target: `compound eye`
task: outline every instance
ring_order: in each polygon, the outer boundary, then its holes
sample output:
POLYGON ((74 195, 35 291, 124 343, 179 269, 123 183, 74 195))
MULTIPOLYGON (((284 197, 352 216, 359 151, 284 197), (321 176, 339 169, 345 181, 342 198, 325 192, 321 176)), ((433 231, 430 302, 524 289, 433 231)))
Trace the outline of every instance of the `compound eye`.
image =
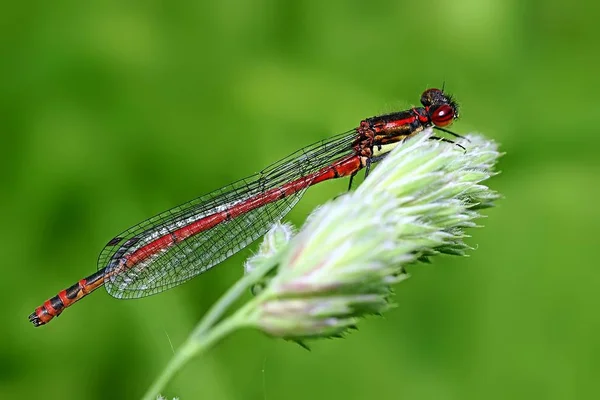
POLYGON ((450 125, 453 121, 455 117, 455 113, 453 107, 447 104, 444 104, 434 109, 431 113, 431 120, 436 126, 443 127, 450 125))
POLYGON ((442 91, 438 89, 432 88, 425 91, 424 91, 421 97, 421 102, 423 106, 428 107, 437 102, 441 102, 439 101, 442 100, 444 96, 442 91))

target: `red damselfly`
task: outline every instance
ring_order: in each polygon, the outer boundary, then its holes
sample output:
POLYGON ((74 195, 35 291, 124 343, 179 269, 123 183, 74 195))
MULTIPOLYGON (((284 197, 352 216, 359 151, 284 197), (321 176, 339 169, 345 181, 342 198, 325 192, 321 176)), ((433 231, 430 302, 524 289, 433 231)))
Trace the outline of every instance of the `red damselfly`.
MULTIPOLYGON (((109 241, 99 256, 97 272, 79 281, 46 301, 28 317, 35 326, 46 324, 63 310, 104 284, 109 294, 117 298, 138 298, 161 292, 185 282, 221 262, 266 233, 273 223, 285 216, 298 201, 308 187, 327 180, 349 176, 351 186, 352 177, 364 167, 367 173, 372 163, 378 161, 402 141, 429 127, 460 137, 446 128, 458 117, 458 106, 451 96, 438 89, 427 89, 420 98, 423 106, 366 119, 356 128, 299 150, 256 174, 157 215, 130 228, 109 241)), ((432 137, 432 138, 454 143, 447 139, 432 137)))

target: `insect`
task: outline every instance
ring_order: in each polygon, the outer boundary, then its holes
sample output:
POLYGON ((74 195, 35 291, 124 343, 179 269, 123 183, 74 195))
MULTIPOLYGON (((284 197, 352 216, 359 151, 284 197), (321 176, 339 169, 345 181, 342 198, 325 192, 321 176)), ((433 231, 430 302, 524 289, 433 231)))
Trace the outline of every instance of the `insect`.
MULTIPOLYGON (((181 284, 215 266, 266 233, 273 223, 284 217, 299 200, 307 188, 320 182, 343 177, 350 177, 350 183, 359 170, 365 169, 367 173, 373 163, 381 159, 402 141, 430 127, 457 137, 462 137, 446 129, 459 115, 458 106, 453 98, 439 89, 427 89, 421 96, 422 106, 365 119, 356 128, 303 148, 251 176, 161 213, 128 229, 109 241, 99 255, 97 272, 77 282, 46 301, 28 317, 35 326, 44 325, 77 301, 104 285, 109 294, 117 298, 138 298, 158 293, 181 284)), ((448 139, 432 137, 446 142, 455 143, 448 139)))

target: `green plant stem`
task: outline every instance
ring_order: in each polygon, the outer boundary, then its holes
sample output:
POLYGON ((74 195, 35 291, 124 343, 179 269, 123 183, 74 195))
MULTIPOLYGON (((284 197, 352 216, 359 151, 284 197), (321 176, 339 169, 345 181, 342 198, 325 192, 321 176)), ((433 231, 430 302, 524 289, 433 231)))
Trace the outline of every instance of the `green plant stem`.
POLYGON ((261 279, 274 266, 273 262, 265 262, 237 281, 214 305, 196 327, 185 342, 181 346, 143 397, 143 400, 155 400, 157 395, 179 370, 185 364, 193 357, 201 354, 226 335, 241 327, 251 325, 251 320, 247 317, 256 301, 248 302, 232 315, 218 324, 214 325, 232 304, 247 290, 261 279))
POLYGON ((231 305, 235 301, 245 292, 260 280, 274 265, 273 263, 269 262, 260 265, 250 273, 246 274, 233 285, 211 308, 204 317, 197 325, 189 337, 199 336, 209 329, 222 317, 224 313, 231 305))
POLYGON ((201 354, 211 347, 216 342, 228 334, 245 325, 245 321, 236 314, 236 315, 226 319, 221 323, 216 325, 213 329, 208 331, 207 334, 200 337, 189 338, 178 351, 145 394, 142 400, 155 400, 157 396, 164 387, 181 368, 193 357, 201 354))

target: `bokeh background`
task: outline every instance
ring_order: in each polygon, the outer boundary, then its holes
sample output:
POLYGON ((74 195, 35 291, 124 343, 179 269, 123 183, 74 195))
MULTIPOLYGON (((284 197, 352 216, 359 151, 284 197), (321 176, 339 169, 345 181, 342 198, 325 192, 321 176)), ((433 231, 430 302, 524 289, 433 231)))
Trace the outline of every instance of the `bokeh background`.
MULTIPOLYGON (((0 30, 0 208, 2 214, 0 300, 3 311, 0 333, 0 398, 39 398, 138 399, 208 307, 241 275, 241 266, 254 245, 202 277, 173 290, 141 300, 117 301, 100 289, 51 324, 34 330, 26 316, 45 299, 95 270, 97 253, 112 236, 145 218, 252 173, 300 147, 356 126, 362 118, 416 104, 423 89, 444 83, 462 104, 462 119, 453 126, 459 132, 479 131, 500 142, 506 154, 499 167, 504 172, 488 183, 505 196, 469 242, 478 249, 467 259, 445 257, 411 270, 412 278, 397 288, 398 307, 381 318, 368 319, 348 339, 314 342, 312 352, 251 330, 234 333, 202 359, 193 361, 168 387, 166 394, 184 399, 507 399, 584 399, 600 397, 600 276, 598 258, 600 152, 599 109, 600 8, 593 2, 490 0, 422 1, 348 1, 226 0, 186 2, 18 2, 3 6, 0 30)), ((332 182, 312 188, 288 218, 299 225, 315 206, 345 190, 347 182, 332 182)))

